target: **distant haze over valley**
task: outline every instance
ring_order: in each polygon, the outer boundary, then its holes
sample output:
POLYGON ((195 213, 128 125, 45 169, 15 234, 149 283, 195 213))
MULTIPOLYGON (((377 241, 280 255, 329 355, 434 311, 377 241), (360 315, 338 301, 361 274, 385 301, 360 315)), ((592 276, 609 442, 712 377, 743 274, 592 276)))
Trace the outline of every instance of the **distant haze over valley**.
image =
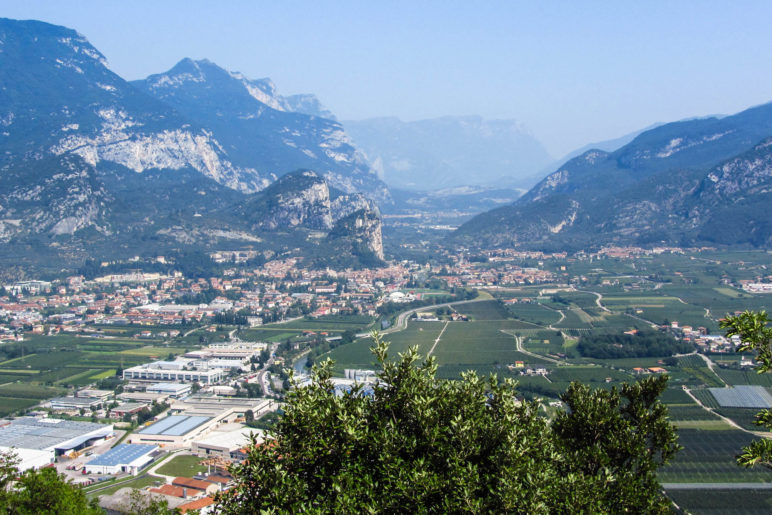
POLYGON ((523 124, 514 120, 488 120, 478 116, 446 116, 438 118, 408 122, 395 117, 385 117, 342 122, 358 148, 364 151, 370 164, 390 187, 427 191, 466 185, 528 188, 546 174, 544 167, 553 161, 544 146, 523 124))

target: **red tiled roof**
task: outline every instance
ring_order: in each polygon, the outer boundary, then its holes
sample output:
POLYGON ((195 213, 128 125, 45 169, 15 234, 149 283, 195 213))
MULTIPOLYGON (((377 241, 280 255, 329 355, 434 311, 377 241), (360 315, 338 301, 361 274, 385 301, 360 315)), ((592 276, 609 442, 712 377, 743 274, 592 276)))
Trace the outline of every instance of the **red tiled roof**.
POLYGON ((182 487, 166 484, 158 488, 154 488, 150 489, 150 492, 182 498, 185 498, 184 491, 182 487))
POLYGON ((198 510, 214 503, 214 500, 210 497, 206 497, 187 503, 181 505, 176 508, 183 514, 191 510, 198 510))
POLYGON ((198 480, 190 478, 180 477, 176 477, 172 482, 173 485, 182 487, 198 489, 204 491, 212 484, 205 481, 198 480))

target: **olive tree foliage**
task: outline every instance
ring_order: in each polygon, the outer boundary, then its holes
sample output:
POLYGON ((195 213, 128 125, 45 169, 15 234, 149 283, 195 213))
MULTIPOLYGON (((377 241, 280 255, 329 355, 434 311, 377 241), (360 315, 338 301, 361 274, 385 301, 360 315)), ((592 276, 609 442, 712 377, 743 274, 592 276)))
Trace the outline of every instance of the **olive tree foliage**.
POLYGON ((48 467, 37 470, 32 469, 21 472, 17 468, 19 461, 15 454, 11 453, 0 453, 0 513, 12 515, 54 514, 59 515, 95 515, 105 513, 102 509, 98 507, 96 500, 89 501, 83 491, 78 487, 69 482, 53 468, 48 467))
MULTIPOLYGON (((721 321, 720 327, 726 330, 726 337, 739 336, 741 343, 736 352, 744 352, 751 351, 755 352, 758 363, 757 370, 759 374, 769 372, 772 368, 772 329, 769 325, 770 319, 765 311, 755 312, 746 311, 739 315, 730 316, 721 321)), ((749 467, 759 464, 772 468, 772 439, 762 439, 752 442, 749 446, 744 448, 737 459, 738 464, 749 467)), ((772 431, 772 410, 764 409, 757 414, 755 423, 772 431)))
POLYGON ((216 498, 218 514, 268 513, 372 513, 381 512, 448 513, 516 512, 539 513, 565 512, 608 513, 624 511, 667 512, 669 504, 662 496, 654 472, 678 450, 674 428, 666 421, 666 411, 656 398, 667 385, 664 378, 646 380, 621 390, 597 391, 575 384, 562 396, 570 411, 561 412, 551 425, 534 402, 517 402, 515 382, 466 372, 456 381, 438 380, 435 359, 421 360, 414 347, 390 360, 387 345, 374 333, 374 354, 381 369, 377 382, 369 392, 360 384, 337 396, 331 379, 332 361, 314 367, 311 386, 294 388, 287 396, 284 414, 265 444, 251 446, 246 460, 232 469, 239 484, 216 498))

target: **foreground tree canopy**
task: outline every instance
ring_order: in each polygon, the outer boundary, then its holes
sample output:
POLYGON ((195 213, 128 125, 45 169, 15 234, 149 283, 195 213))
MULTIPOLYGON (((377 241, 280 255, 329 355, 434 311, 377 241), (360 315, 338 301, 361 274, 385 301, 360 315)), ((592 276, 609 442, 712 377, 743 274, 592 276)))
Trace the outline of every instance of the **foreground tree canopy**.
POLYGON ((435 360, 421 361, 414 348, 391 361, 387 355, 388 346, 375 335, 374 353, 382 370, 379 383, 367 392, 360 385, 338 396, 331 380, 331 361, 314 368, 312 385, 291 391, 284 412, 269 444, 251 446, 247 461, 233 469, 240 484, 217 499, 222 513, 294 512, 337 513, 405 512, 415 513, 484 512, 584 512, 589 513, 668 512, 669 502, 662 495, 656 477, 656 469, 668 461, 679 448, 674 428, 668 421, 666 408, 657 400, 667 383, 666 377, 651 378, 618 390, 596 390, 574 383, 562 397, 569 410, 559 412, 551 423, 538 413, 537 404, 517 401, 514 381, 482 378, 470 372, 457 381, 437 380, 435 360))
MULTIPOLYGON (((739 336, 742 343, 736 351, 740 352, 755 351, 758 363, 757 370, 759 374, 769 372, 772 368, 772 329, 769 325, 770 321, 765 311, 755 312, 747 311, 739 315, 728 317, 721 321, 721 328, 725 329, 727 337, 739 336)), ((772 468, 772 439, 762 439, 753 442, 743 450, 737 459, 738 464, 749 467, 759 464, 772 468)), ((772 410, 767 409, 761 411, 757 414, 755 423, 772 431, 772 410)))
POLYGON ((0 453, 0 513, 4 514, 25 515, 35 515, 39 514, 54 515, 99 515, 105 512, 97 506, 96 500, 90 502, 83 491, 78 487, 70 483, 53 468, 45 468, 38 470, 28 470, 22 473, 17 468, 19 461, 13 453, 0 453))

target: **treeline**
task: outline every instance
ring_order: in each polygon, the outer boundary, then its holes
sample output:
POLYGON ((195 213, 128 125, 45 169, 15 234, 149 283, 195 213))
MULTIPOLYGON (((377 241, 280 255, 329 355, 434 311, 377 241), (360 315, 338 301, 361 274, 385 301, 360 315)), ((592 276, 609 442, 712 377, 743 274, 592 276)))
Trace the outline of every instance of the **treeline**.
POLYGON ((174 299, 174 303, 178 304, 187 305, 210 304, 216 297, 224 297, 233 300, 237 300, 241 297, 237 291, 227 290, 224 291, 210 288, 211 289, 203 290, 196 294, 184 294, 179 296, 174 299))
POLYGON ((206 252, 194 250, 166 253, 166 263, 157 262, 154 256, 131 262, 123 261, 102 266, 101 262, 93 259, 87 259, 82 266, 77 269, 77 274, 84 276, 87 280, 106 275, 120 274, 139 269, 146 273, 170 274, 175 271, 181 272, 187 278, 202 278, 220 276, 224 266, 214 262, 206 252))
MULTIPOLYGON (((158 403, 154 400, 150 408, 144 408, 137 413, 137 421, 139 426, 150 420, 154 419, 155 417, 169 408, 169 404, 165 403, 158 403)), ((131 416, 127 414, 129 417, 131 416)))
POLYGON ((342 345, 352 343, 355 339, 356 333, 353 329, 348 329, 340 334, 341 338, 340 340, 336 340, 328 341, 324 338, 320 338, 312 343, 309 358, 306 362, 306 367, 309 369, 318 357, 342 345))
POLYGON ((604 359, 611 359, 641 357, 665 357, 680 353, 688 353, 694 349, 690 343, 677 340, 667 334, 654 331, 641 331, 633 335, 623 334, 603 334, 584 336, 578 342, 577 349, 583 356, 604 359))
POLYGON ((215 314, 212 319, 212 322, 219 325, 239 325, 244 326, 248 325, 247 316, 236 312, 230 311, 225 312, 220 312, 215 314))

